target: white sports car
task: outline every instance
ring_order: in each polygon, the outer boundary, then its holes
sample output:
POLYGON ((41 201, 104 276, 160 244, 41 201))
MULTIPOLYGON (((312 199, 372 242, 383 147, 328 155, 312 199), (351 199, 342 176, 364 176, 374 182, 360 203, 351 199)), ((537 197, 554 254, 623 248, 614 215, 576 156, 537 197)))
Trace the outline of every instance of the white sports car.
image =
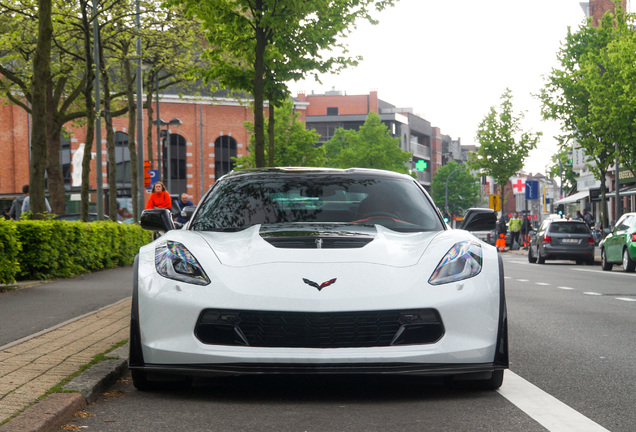
POLYGON ((196 375, 277 374, 385 374, 443 375, 488 389, 498 389, 508 364, 507 322, 502 263, 495 248, 477 239, 465 230, 486 230, 494 227, 495 214, 482 209, 464 222, 464 230, 449 230, 428 194, 412 177, 385 171, 362 169, 279 168, 233 172, 216 181, 182 229, 174 229, 168 210, 145 210, 140 221, 144 228, 166 233, 140 249, 135 265, 129 364, 135 386, 141 390, 156 387, 160 381, 183 379, 196 375))

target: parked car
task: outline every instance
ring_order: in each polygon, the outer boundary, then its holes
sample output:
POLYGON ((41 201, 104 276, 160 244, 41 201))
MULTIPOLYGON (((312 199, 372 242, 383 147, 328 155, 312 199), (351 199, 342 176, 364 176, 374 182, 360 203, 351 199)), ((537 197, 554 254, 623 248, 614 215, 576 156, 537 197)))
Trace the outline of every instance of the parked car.
MULTIPOLYGON (((479 241, 467 231, 449 228, 424 188, 410 176, 380 170, 354 169, 271 168, 232 172, 217 180, 199 203, 189 223, 175 231, 168 209, 145 210, 141 216, 141 227, 166 232, 163 236, 140 249, 134 265, 129 365, 135 387, 145 390, 181 376, 184 384, 193 375, 288 374, 414 374, 446 376, 449 381, 464 381, 483 389, 497 389, 502 383, 504 369, 508 367, 507 319, 502 262, 495 248, 479 241)), ((464 229, 486 230, 492 228, 493 216, 476 215, 464 229)))
POLYGON ((528 262, 535 263, 544 264, 546 260, 575 260, 577 264, 585 263, 590 265, 594 263, 594 250, 595 246, 594 239, 590 230, 586 223, 580 220, 550 219, 546 219, 541 224, 539 228, 535 234, 531 236, 530 244, 528 250, 528 262))
POLYGON ((636 213, 626 213, 618 220, 613 229, 599 244, 601 251, 602 269, 607 271, 611 270, 614 264, 621 264, 624 272, 633 272, 636 268, 636 213))

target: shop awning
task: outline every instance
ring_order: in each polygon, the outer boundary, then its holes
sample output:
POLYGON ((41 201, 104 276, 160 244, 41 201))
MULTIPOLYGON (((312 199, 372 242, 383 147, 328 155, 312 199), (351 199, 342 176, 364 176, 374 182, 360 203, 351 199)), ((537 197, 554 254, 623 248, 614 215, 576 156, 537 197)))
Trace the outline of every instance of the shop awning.
POLYGON ((589 196, 589 191, 581 191, 583 192, 578 192, 574 194, 555 201, 554 200, 554 204, 564 204, 573 203, 582 199, 590 197, 589 196))

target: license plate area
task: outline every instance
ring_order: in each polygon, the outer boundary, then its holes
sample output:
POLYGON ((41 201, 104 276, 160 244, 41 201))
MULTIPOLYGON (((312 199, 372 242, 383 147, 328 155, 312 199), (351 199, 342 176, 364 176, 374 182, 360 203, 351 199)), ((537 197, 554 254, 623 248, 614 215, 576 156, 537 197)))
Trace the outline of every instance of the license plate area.
POLYGON ((579 240, 577 239, 562 239, 562 243, 567 244, 575 244, 579 243, 579 240))

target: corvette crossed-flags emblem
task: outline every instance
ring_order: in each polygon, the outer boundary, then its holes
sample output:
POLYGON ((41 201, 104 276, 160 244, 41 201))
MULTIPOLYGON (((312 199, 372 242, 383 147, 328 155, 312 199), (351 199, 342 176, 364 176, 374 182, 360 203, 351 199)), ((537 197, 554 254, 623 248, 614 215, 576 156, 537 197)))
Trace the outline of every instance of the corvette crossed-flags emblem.
POLYGON ((315 282, 305 278, 303 278, 303 282, 313 287, 314 287, 320 291, 324 288, 331 285, 336 282, 337 278, 334 278, 325 282, 319 285, 319 284, 315 282))

